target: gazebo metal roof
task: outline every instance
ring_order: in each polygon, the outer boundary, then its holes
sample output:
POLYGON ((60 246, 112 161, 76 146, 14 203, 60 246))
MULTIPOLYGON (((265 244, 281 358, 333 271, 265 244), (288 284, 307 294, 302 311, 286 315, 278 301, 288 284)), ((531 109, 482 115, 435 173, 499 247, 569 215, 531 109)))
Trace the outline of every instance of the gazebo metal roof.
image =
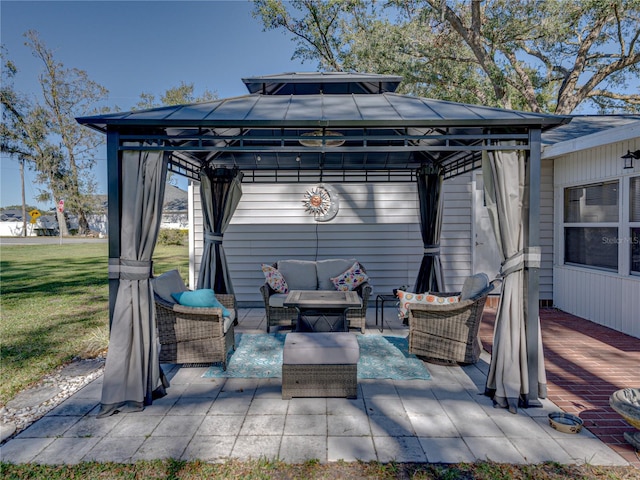
POLYGON ((393 93, 400 80, 397 76, 336 73, 292 73, 243 79, 251 94, 207 102, 78 118, 79 122, 99 131, 118 135, 120 148, 124 142, 145 142, 145 146, 138 149, 171 151, 170 170, 198 180, 200 168, 208 163, 239 168, 245 172, 245 181, 276 181, 283 178, 294 180, 305 172, 320 171, 340 177, 378 173, 380 178, 401 179, 423 164, 433 164, 443 169, 445 177, 451 177, 478 167, 481 150, 514 148, 525 150, 530 148, 532 131, 538 137, 541 131, 570 121, 570 117, 516 111, 430 99, 393 93))

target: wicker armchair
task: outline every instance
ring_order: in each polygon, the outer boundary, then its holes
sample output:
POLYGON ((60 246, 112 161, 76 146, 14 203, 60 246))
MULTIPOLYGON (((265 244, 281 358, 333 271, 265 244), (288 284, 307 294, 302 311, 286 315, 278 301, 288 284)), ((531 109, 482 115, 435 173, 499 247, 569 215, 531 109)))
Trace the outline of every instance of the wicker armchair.
POLYGON ((355 289, 362 301, 362 307, 358 309, 351 309, 347 310, 346 317, 349 328, 360 328, 361 333, 365 334, 366 319, 367 307, 369 299, 371 295, 372 289, 371 285, 366 281, 355 289))
MULTIPOLYGON (((427 361, 440 364, 470 364, 478 362, 482 348, 478 333, 483 310, 488 295, 494 288, 493 282, 481 292, 470 299, 461 301, 453 304, 441 305, 412 304, 408 307, 409 323, 409 351, 427 361)), ((459 296, 460 292, 453 293, 438 293, 439 296, 459 296)))
POLYGON ((270 306, 269 302, 270 296, 277 293, 265 282, 260 288, 264 303, 267 323, 266 328, 268 334, 272 326, 294 327, 297 317, 297 310, 292 307, 280 307, 270 306))
MULTIPOLYGON (((223 319, 221 308, 195 308, 167 302, 157 295, 154 295, 156 310, 157 325, 160 344, 160 362, 167 363, 222 363, 223 369, 226 370, 227 360, 227 355, 230 349, 235 349, 234 324, 233 319, 223 319)), ((216 298, 228 309, 236 310, 235 296, 231 294, 217 294, 216 298)))

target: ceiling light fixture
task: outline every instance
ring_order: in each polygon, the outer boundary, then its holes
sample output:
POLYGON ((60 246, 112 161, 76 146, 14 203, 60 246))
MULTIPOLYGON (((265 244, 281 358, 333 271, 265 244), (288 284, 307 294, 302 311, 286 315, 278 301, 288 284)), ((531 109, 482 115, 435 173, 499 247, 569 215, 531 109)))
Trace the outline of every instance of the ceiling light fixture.
POLYGON ((334 131, 324 130, 318 130, 302 134, 303 139, 298 140, 300 144, 307 147, 320 147, 324 146, 329 147, 337 147, 342 146, 345 142, 345 140, 341 138, 325 138, 328 137, 343 137, 343 134, 334 131))

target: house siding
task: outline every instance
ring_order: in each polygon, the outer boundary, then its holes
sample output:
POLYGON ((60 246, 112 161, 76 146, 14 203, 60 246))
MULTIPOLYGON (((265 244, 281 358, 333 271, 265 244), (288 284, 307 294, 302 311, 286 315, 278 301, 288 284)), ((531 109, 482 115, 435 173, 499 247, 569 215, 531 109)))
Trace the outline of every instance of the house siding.
POLYGON ((619 273, 597 270, 597 269, 564 264, 564 228, 563 219, 564 189, 570 186, 581 185, 619 179, 621 192, 620 213, 621 220, 628 214, 628 178, 640 174, 640 167, 636 161, 634 170, 624 170, 621 158, 627 151, 640 149, 640 139, 636 137, 622 141, 596 146, 566 154, 553 159, 554 163, 555 226, 554 231, 555 245, 554 260, 554 305, 559 309, 636 337, 640 337, 640 276, 629 275, 628 268, 629 255, 624 242, 620 244, 620 269, 619 273))
MULTIPOLYGON (((240 305, 262 305, 259 288, 265 280, 259 266, 285 258, 305 259, 344 258, 356 257, 365 267, 371 278, 375 294, 388 293, 401 285, 414 285, 422 256, 422 243, 419 224, 419 209, 415 183, 344 184, 333 184, 339 196, 340 209, 338 215, 330 222, 315 222, 302 206, 303 195, 313 185, 299 184, 244 184, 242 198, 224 237, 225 250, 237 299, 240 305)), ((444 218, 441 241, 441 251, 447 290, 456 290, 460 288, 465 277, 471 273, 471 197, 470 174, 446 181, 443 188, 444 202, 444 218)), ((202 215, 198 186, 191 186, 190 193, 193 216, 191 220, 190 253, 190 285, 196 285, 202 251, 202 215)))
POLYGON ((640 279, 627 279, 611 273, 569 266, 557 266, 554 271, 556 288, 554 299, 556 307, 564 311, 636 337, 640 339, 640 279))
MULTIPOLYGON (((539 299, 546 304, 552 303, 553 295, 553 258, 554 254, 553 243, 554 222, 553 191, 553 161, 544 159, 541 163, 541 176, 539 230, 540 234, 541 260, 541 266, 539 272, 539 299)), ((499 272, 501 262, 492 229, 489 238, 478 239, 493 244, 488 250, 496 253, 487 255, 492 258, 485 258, 483 263, 487 265, 487 273, 495 274, 499 272)), ((477 210, 486 208, 483 204, 475 205, 476 211, 474 221, 476 225, 476 230, 480 230, 479 222, 488 221, 488 215, 477 210)), ((482 173, 477 171, 474 188, 480 189, 480 195, 475 197, 481 201, 483 184, 482 173)), ((482 250, 478 249, 473 255, 482 255, 482 250)), ((485 225, 484 230, 489 228, 485 225)))
MULTIPOLYGON (((316 222, 305 212, 301 201, 310 184, 244 184, 242 198, 225 235, 225 250, 238 301, 243 305, 261 305, 259 289, 264 280, 260 268, 261 263, 273 263, 282 258, 316 259, 316 231, 318 240, 317 258, 354 257, 362 263, 371 277, 375 294, 389 293, 400 285, 414 285, 422 255, 417 189, 414 183, 376 183, 372 184, 333 184, 339 196, 340 212, 331 222, 316 222)), ((467 276, 473 273, 472 174, 468 173, 446 181, 443 186, 444 210, 441 240, 441 254, 447 291, 458 291, 467 276)), ((540 234, 542 261, 540 273, 540 300, 553 300, 553 245, 554 219, 553 196, 553 162, 545 159, 542 163, 540 234)), ((199 187, 190 187, 191 210, 194 214, 190 231, 190 285, 196 285, 203 245, 202 214, 199 197, 199 187)))
POLYGON ((554 177, 553 162, 550 160, 542 160, 541 165, 540 217, 540 232, 541 264, 539 275, 540 300, 551 302, 553 298, 553 291, 554 235, 554 177))

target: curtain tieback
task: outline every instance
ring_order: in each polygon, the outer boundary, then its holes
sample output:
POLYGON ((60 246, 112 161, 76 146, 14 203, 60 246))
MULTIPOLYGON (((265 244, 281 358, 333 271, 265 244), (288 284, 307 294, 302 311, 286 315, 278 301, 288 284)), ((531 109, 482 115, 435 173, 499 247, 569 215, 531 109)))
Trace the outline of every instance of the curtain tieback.
POLYGON ((217 233, 205 233, 204 235, 204 239, 205 243, 220 244, 223 242, 223 234, 217 233))
POLYGON ((425 244, 423 253, 425 256, 429 255, 433 256, 441 254, 440 253, 440 244, 435 244, 433 245, 426 245, 425 244))
POLYGON ((540 247, 529 247, 518 252, 504 261, 501 266, 500 273, 500 277, 505 277, 514 272, 528 268, 539 268, 541 261, 541 252, 540 247))
POLYGON ((152 277, 153 261, 142 261, 120 258, 109 258, 108 275, 109 279, 142 280, 146 280, 152 277))

